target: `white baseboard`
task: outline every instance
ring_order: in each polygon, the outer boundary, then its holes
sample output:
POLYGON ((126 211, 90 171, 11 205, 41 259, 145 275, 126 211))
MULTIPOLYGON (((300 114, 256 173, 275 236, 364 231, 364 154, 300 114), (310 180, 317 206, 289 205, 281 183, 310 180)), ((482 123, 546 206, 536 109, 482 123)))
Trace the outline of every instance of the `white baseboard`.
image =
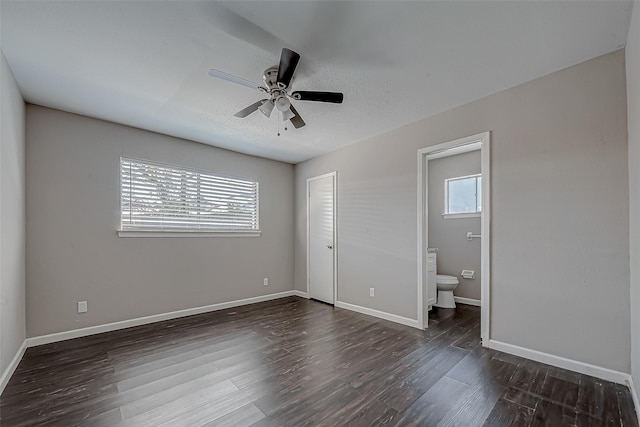
POLYGON ((419 328, 417 319, 412 319, 397 315, 373 309, 338 301, 335 303, 335 307, 341 308, 372 316, 375 317, 394 322, 413 327, 419 328))
POLYGON ((272 294, 204 306, 176 311, 132 319, 94 326, 40 336, 30 338, 26 339, 27 347, 32 347, 50 343, 117 330, 167 320, 215 311, 261 302, 297 295, 294 291, 286 291, 272 294))
POLYGON ((469 298, 454 296, 454 302, 464 304, 481 307, 481 301, 477 299, 473 299, 469 298))
POLYGON ((308 299, 310 298, 307 292, 305 292, 298 290, 293 290, 293 295, 296 296, 308 299))
POLYGON ((616 383, 628 385, 631 377, 629 374, 566 358, 510 344, 505 343, 491 339, 489 342, 489 348, 529 359, 539 362, 599 378, 616 383))
POLYGON ((8 366, 2 374, 0 378, 0 396, 5 388, 11 377, 15 371, 23 356, 26 350, 27 346, 27 342, 25 339, 16 353, 14 357, 8 366))

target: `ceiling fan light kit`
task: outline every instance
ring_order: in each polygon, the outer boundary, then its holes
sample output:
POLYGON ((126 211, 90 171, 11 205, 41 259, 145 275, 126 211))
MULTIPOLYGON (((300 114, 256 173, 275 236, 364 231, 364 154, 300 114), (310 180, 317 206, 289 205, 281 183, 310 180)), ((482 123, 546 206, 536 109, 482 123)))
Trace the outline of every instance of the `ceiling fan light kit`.
POLYGON ((290 105, 290 103, 285 96, 280 96, 276 99, 275 103, 277 108, 281 111, 285 111, 289 109, 290 105))
POLYGON ((274 107, 281 113, 284 121, 290 120, 291 124, 297 129, 307 125, 290 102, 289 98, 296 100, 335 103, 343 103, 343 93, 335 92, 305 91, 287 92, 300 58, 300 54, 283 47, 278 67, 271 67, 264 71, 263 76, 264 86, 242 78, 214 69, 209 70, 209 76, 221 79, 247 87, 269 95, 269 99, 263 99, 249 106, 234 115, 242 119, 259 109, 266 117, 270 117, 274 107))
POLYGON ((259 108, 260 111, 268 118, 271 114, 274 107, 274 102, 271 100, 265 100, 259 108))
MULTIPOLYGON (((290 109, 286 109, 288 110, 282 111, 282 115, 283 121, 286 121, 292 119, 295 115, 290 109)), ((286 131, 286 128, 285 129, 286 131)))

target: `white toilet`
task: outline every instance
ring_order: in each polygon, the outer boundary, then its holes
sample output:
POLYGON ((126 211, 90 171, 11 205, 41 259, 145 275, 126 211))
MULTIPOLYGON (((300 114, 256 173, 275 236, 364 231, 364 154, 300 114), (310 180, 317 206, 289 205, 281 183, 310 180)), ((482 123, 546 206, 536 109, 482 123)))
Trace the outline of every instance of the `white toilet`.
POLYGON ((444 275, 436 275, 437 295, 437 301, 434 307, 445 308, 455 308, 456 306, 453 292, 459 283, 458 279, 454 276, 444 275))

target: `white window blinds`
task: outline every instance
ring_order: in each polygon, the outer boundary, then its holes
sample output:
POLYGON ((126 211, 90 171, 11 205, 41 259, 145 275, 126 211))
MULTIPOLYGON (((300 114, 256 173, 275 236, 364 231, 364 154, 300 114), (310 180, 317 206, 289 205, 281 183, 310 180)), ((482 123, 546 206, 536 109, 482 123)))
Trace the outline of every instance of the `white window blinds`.
POLYGON ((121 158, 121 230, 199 231, 259 231, 258 198, 258 182, 244 179, 231 178, 144 161, 121 158))

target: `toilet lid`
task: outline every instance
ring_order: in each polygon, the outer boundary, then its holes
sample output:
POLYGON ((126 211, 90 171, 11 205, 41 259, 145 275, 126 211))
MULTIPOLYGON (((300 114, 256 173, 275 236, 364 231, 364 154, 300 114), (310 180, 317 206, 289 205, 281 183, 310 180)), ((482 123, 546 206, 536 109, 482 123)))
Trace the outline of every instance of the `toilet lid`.
POLYGON ((453 276, 445 275, 437 275, 436 278, 436 282, 442 284, 457 284, 459 283, 457 277, 453 276))

